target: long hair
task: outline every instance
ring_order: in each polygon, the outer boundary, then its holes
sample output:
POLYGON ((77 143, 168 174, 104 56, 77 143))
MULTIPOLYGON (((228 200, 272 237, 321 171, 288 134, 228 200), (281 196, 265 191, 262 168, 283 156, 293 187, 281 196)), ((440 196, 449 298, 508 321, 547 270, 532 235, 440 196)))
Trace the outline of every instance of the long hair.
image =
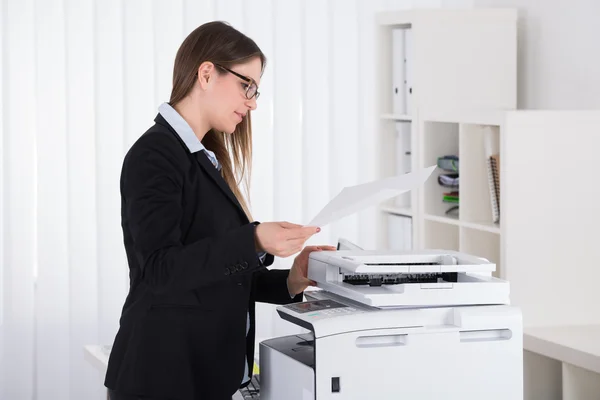
MULTIPOLYGON (((190 33, 183 42, 177 52, 174 64, 173 77, 173 86, 169 103, 173 107, 188 95, 195 84, 197 70, 203 62, 209 61, 229 68, 237 64, 243 63, 255 57, 260 57, 263 71, 266 64, 266 57, 254 41, 225 22, 215 21, 203 24, 190 33)), ((252 135, 250 110, 238 125, 232 135, 211 130, 204 136, 202 143, 206 148, 214 153, 222 166, 221 174, 242 206, 249 220, 253 221, 249 207, 250 195, 250 178, 252 166, 252 135), (243 183, 246 196, 243 196, 240 187, 243 183)), ((218 73, 224 73, 217 68, 218 73)))

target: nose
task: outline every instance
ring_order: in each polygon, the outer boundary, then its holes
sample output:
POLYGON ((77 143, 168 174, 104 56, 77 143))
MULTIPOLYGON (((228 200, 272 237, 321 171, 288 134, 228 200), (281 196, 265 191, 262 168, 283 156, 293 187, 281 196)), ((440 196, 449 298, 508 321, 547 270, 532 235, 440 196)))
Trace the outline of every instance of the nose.
POLYGON ((257 102, 255 97, 252 97, 252 98, 246 101, 246 106, 251 110, 255 110, 257 107, 257 102))

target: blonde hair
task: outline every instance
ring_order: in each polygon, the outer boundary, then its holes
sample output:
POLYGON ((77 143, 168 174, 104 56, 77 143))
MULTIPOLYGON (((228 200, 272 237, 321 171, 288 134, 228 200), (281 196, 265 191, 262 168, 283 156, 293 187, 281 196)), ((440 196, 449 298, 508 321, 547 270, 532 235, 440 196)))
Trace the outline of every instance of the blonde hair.
POLYGON ((217 158, 222 165, 221 174, 240 203, 249 220, 253 220, 250 209, 250 182, 252 162, 252 134, 250 118, 250 112, 248 112, 241 123, 238 124, 233 134, 228 134, 212 130, 205 135, 203 143, 206 148, 214 152, 217 158), (246 189, 245 196, 241 194, 240 185, 243 183, 246 189))

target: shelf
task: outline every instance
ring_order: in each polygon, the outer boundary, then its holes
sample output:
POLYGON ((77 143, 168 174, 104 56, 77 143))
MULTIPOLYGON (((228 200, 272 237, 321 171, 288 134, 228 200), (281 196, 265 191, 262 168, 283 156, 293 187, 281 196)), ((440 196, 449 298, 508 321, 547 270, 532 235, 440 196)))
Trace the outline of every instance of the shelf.
POLYGON ((484 222, 477 223, 464 221, 460 221, 458 217, 454 216, 441 216, 430 214, 426 214, 423 216, 424 220, 431 221, 453 225, 460 226, 474 230, 479 231, 495 234, 500 234, 501 230, 499 225, 491 222, 488 223, 484 222))
POLYGON ((413 213, 411 208, 407 207, 387 206, 383 206, 379 208, 382 210, 380 211, 387 213, 397 215, 408 216, 412 217, 413 213))
POLYGON ((381 115, 381 118, 386 120, 401 121, 408 122, 412 121, 412 116, 407 115, 403 114, 385 114, 381 115))
POLYGON ((500 234, 501 230, 499 224, 494 223, 490 222, 479 222, 477 223, 473 222, 461 221, 460 224, 461 226, 472 229, 491 233, 496 234, 500 234))
POLYGON ((457 123, 464 124, 479 125, 500 126, 504 123, 505 111, 501 110, 488 110, 466 109, 462 110, 458 109, 443 109, 429 110, 420 111, 420 117, 424 120, 435 122, 457 123))
POLYGON ((416 15, 415 10, 402 10, 398 11, 389 12, 382 13, 378 13, 376 17, 378 24, 382 26, 400 27, 407 28, 411 27, 416 15))
POLYGON ((431 221, 448 224, 459 226, 460 224, 458 217, 450 216, 440 216, 429 214, 425 214, 424 217, 425 220, 431 221))

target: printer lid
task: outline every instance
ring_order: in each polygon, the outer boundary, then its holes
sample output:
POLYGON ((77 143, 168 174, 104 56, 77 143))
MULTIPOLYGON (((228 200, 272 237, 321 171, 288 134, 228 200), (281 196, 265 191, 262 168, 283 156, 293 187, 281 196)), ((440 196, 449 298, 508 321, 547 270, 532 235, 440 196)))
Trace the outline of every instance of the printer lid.
POLYGON ((484 258, 451 250, 425 249, 405 251, 389 250, 363 250, 347 243, 342 250, 339 245, 337 251, 322 251, 309 253, 308 278, 316 282, 318 288, 365 305, 379 308, 390 307, 438 307, 479 304, 510 304, 510 290, 509 283, 492 275, 496 265, 484 258))
POLYGON ((457 272, 494 272, 497 266, 487 259, 450 250, 427 249, 427 250, 394 251, 388 250, 384 251, 376 250, 340 250, 333 252, 313 252, 308 257, 339 268, 342 273, 363 274, 434 273, 457 272))

